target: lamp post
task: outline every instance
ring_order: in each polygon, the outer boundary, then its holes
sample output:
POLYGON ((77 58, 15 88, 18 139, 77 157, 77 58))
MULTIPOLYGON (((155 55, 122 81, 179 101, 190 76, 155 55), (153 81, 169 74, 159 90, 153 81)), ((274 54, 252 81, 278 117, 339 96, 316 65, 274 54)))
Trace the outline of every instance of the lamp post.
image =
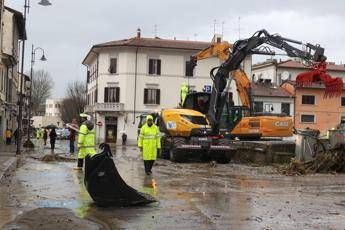
MULTIPOLYGON (((21 154, 21 150, 22 124, 22 119, 23 99, 23 87, 24 67, 25 45, 25 38, 23 38, 22 43, 22 48, 21 65, 20 82, 19 86, 20 86, 19 94, 18 109, 17 124, 18 122, 18 136, 16 148, 16 153, 17 155, 21 154)), ((23 21, 23 35, 25 34, 26 30, 26 16, 30 6, 29 4, 30 0, 25 0, 24 8, 23 21)), ((49 0, 41 0, 40 4, 44 6, 51 5, 51 2, 49 5, 49 0)))
POLYGON ((34 148, 34 144, 31 142, 30 137, 30 128, 31 118, 31 114, 32 100, 31 102, 32 94, 32 89, 33 71, 33 66, 35 62, 35 59, 36 51, 39 50, 42 52, 42 55, 40 59, 42 61, 46 61, 47 59, 46 60, 44 49, 43 49, 39 47, 34 48, 34 45, 32 45, 31 59, 30 78, 30 88, 28 100, 28 104, 27 125, 27 139, 25 143, 24 142, 24 147, 34 148))

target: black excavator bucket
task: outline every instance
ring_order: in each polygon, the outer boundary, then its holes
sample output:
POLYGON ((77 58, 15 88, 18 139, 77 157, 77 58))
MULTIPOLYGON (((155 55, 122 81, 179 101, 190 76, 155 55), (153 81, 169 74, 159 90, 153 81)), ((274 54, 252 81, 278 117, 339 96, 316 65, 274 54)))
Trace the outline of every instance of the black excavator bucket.
POLYGON ((87 190, 91 197, 97 205, 102 206, 129 206, 144 205, 158 201, 151 196, 140 192, 139 192, 125 183, 118 172, 116 167, 113 161, 112 154, 110 148, 108 144, 101 144, 100 147, 103 151, 100 153, 92 157, 86 157, 85 162, 85 175, 84 182, 87 190))

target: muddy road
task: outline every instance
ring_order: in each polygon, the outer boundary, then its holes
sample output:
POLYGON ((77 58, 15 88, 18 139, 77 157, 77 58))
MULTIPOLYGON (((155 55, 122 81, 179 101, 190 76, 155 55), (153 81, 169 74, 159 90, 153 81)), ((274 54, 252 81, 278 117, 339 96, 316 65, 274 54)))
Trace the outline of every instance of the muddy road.
POLYGON ((139 153, 135 147, 118 147, 114 159, 115 163, 124 180, 130 185, 138 190, 150 194, 160 201, 144 207, 115 208, 103 208, 95 206, 85 189, 83 183, 83 174, 73 170, 74 162, 43 162, 27 156, 22 160, 12 178, 0 186, 0 226, 6 229, 15 226, 20 226, 19 218, 26 218, 24 222, 33 228, 51 216, 55 224, 51 225, 49 229, 63 229, 58 225, 63 222, 69 226, 83 226, 88 229, 243 229, 344 229, 345 223, 345 175, 314 175, 289 177, 277 174, 272 167, 255 167, 233 164, 186 163, 182 164, 176 164, 166 160, 157 160, 151 176, 145 176, 142 160, 139 153), (10 225, 4 225, 10 221, 13 221, 17 216, 17 220, 10 225), (47 215, 50 211, 56 215, 47 215), (57 211, 53 208, 62 208, 57 211), (89 221, 93 224, 82 221, 89 221))

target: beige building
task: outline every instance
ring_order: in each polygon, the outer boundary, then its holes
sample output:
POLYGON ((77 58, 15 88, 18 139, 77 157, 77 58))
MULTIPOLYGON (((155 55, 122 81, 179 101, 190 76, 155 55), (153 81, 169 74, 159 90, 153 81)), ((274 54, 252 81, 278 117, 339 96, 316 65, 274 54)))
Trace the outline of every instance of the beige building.
POLYGON ((17 126, 17 96, 20 78, 18 74, 20 52, 19 47, 19 40, 27 39, 26 38, 22 13, 7 7, 2 7, 1 14, 1 41, 0 46, 1 44, 0 77, 0 132, 3 138, 6 127, 7 128, 15 130, 17 126))

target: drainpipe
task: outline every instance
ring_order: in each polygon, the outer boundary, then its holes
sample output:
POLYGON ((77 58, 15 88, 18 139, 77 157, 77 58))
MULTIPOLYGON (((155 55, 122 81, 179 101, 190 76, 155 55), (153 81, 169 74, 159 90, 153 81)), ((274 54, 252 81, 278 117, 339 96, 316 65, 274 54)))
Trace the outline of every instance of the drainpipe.
MULTIPOLYGON (((95 96, 97 100, 96 103, 98 102, 98 86, 99 70, 99 53, 95 51, 91 51, 97 55, 96 68, 96 92, 95 96)), ((95 127, 97 124, 97 114, 95 110, 94 111, 94 117, 95 127)), ((98 133, 98 136, 99 137, 100 130, 98 133)), ((98 138, 98 142, 99 142, 99 138, 98 138)))
POLYGON ((136 99, 137 83, 137 63, 139 46, 137 46, 136 49, 135 64, 135 75, 134 90, 134 100, 133 115, 134 113, 133 117, 134 115, 133 120, 133 124, 135 124, 136 114, 136 99))

